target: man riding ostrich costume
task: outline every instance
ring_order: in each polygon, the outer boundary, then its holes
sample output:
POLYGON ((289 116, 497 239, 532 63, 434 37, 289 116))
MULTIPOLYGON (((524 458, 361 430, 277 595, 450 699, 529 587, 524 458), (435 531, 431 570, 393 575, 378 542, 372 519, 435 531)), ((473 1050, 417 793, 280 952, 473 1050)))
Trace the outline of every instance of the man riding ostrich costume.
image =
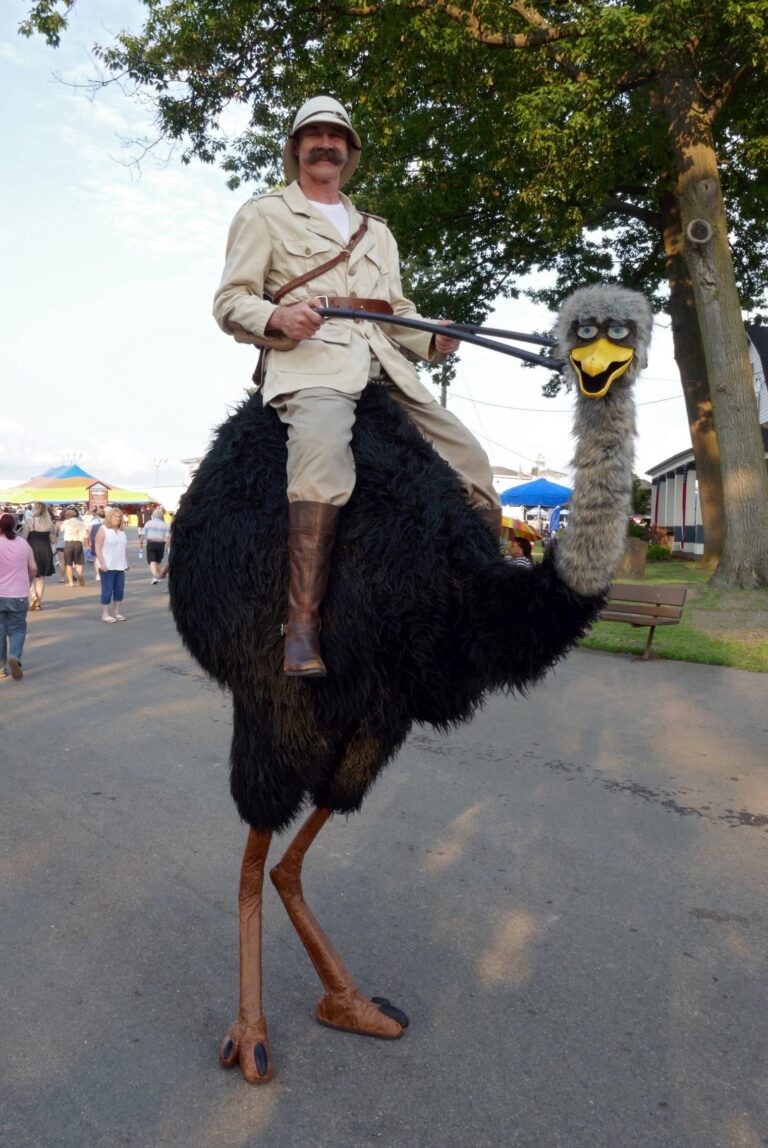
POLYGON ((458 478, 379 385, 370 383, 359 402, 353 444, 358 483, 339 519, 334 557, 321 618, 327 677, 302 679, 283 673, 280 630, 286 611, 288 574, 284 428, 256 393, 221 427, 181 504, 174 522, 170 583, 172 612, 185 645, 209 675, 232 692, 231 792, 241 816, 250 826, 240 879, 240 1011, 219 1049, 223 1066, 238 1064, 248 1083, 265 1083, 273 1077, 273 1066, 261 998, 261 911, 264 868, 272 834, 288 827, 306 805, 313 810, 270 875, 324 987, 316 1014, 320 1022, 343 1030, 390 1039, 403 1036, 408 1018, 383 998, 367 999, 358 988, 303 899, 300 873, 305 853, 331 814, 356 812, 381 769, 395 755, 415 721, 444 729, 469 719, 488 691, 500 688, 523 690, 541 678, 595 620, 624 549, 633 462, 634 412, 631 386, 646 361, 652 326, 651 310, 643 296, 618 286, 599 285, 580 289, 567 299, 559 314, 555 336, 567 379, 576 383, 574 483, 569 527, 531 571, 506 562, 484 519, 468 504, 458 478))
MULTIPOLYGON (((220 1064, 239 1067, 250 1084, 270 1081, 273 1065, 262 1003, 262 888, 271 837, 291 824, 306 805, 313 809, 270 876, 324 987, 316 1018, 329 1027, 386 1039, 402 1037, 409 1019, 385 998, 363 996, 304 900, 300 875, 305 854, 331 814, 356 812, 381 769, 398 751, 415 721, 444 729, 469 719, 488 691, 500 688, 523 690, 541 677, 585 631, 599 611, 624 548, 633 459, 634 411, 630 385, 645 363, 653 319, 645 299, 623 288, 594 285, 569 297, 557 318, 557 344, 568 378, 578 384, 574 489, 569 528, 532 571, 513 565, 500 555, 494 493, 486 477, 474 506, 468 474, 482 454, 453 415, 406 408, 409 389, 417 406, 436 405, 403 367, 394 342, 383 338, 367 314, 363 334, 399 391, 372 381, 351 402, 352 495, 341 507, 297 501, 290 468, 295 429, 272 399, 280 360, 270 360, 263 394, 255 393, 221 428, 175 515, 170 573, 171 608, 184 643, 206 672, 232 693, 231 791, 241 816, 250 826, 240 877, 240 1010, 219 1048, 220 1064), (445 459, 458 441, 468 468, 460 475, 445 459), (281 630, 288 620, 285 663, 281 630)), ((297 184, 240 214, 233 229, 220 321, 262 336, 275 311, 261 302, 262 267, 273 274, 279 253, 305 250, 295 239, 275 247, 277 223, 313 217, 300 176, 297 184)), ((324 137, 317 151, 338 200, 339 175, 353 170, 361 144, 340 104, 318 96, 299 111, 311 130, 283 152, 287 168, 313 163, 310 139, 324 137), (348 131, 327 123, 330 108, 348 131)), ((330 361, 340 345, 353 344, 352 358, 370 355, 360 326, 320 343, 323 359, 312 360, 321 315, 342 314, 344 301, 320 307, 298 300, 283 345, 305 363, 330 361)), ((413 306, 400 296, 395 244, 382 222, 370 219, 377 273, 395 302, 396 324, 413 306)), ((433 341, 411 339, 398 324, 397 343, 445 352, 453 346, 444 326, 432 325, 433 341)), ((327 432, 337 436, 336 412, 344 410, 341 376, 323 396, 334 405, 327 432)), ((379 300, 354 298, 352 305, 373 313, 379 300)), ((310 171, 307 185, 324 192, 310 171)), ((339 268, 341 255, 320 268, 339 268)))

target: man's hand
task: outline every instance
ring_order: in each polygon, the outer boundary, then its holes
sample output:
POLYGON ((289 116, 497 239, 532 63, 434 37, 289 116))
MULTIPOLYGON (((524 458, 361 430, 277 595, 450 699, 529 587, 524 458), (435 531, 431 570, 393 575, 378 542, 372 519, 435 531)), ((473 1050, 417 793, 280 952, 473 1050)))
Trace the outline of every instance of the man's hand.
MULTIPOLYGON (((435 349, 438 354, 445 355, 453 353, 459 349, 460 343, 459 339, 441 335, 435 335, 435 349)), ((453 326, 453 320, 439 320, 437 325, 446 326, 453 326)))
POLYGON ((323 324, 324 320, 313 308, 309 302, 303 301, 288 305, 278 305, 271 316, 265 332, 268 335, 277 331, 282 332, 291 339, 297 341, 312 338, 323 324))

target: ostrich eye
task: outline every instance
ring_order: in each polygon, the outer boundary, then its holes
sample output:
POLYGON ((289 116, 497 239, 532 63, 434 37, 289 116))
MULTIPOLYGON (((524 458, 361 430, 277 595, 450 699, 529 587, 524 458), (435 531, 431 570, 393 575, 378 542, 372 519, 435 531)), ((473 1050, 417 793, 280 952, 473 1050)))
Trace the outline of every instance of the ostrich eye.
POLYGON ((608 327, 607 332, 610 339, 615 340, 625 339, 629 334, 629 328, 623 324, 614 323, 608 327))
POLYGON ((594 339, 598 333, 598 327, 594 324, 582 324, 577 327, 576 333, 580 339, 594 339))

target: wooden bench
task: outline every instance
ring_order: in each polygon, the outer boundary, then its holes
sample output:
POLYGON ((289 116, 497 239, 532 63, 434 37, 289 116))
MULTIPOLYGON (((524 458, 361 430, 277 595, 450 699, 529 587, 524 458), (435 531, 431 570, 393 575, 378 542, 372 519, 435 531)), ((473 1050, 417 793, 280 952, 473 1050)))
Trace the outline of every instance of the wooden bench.
POLYGON ((611 585, 607 603, 599 617, 601 621, 622 622, 638 627, 649 627, 647 642, 640 660, 648 660, 656 627, 678 624, 681 620, 687 592, 687 587, 675 585, 638 585, 616 582, 611 585))

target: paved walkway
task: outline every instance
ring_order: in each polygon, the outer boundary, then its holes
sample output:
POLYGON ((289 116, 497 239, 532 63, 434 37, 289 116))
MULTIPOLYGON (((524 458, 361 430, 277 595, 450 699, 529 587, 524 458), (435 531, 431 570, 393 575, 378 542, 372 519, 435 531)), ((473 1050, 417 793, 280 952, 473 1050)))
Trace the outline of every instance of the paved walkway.
POLYGON ((150 586, 144 566, 129 575, 125 624, 102 625, 96 586, 70 590, 51 582, 43 613, 31 615, 23 681, 1 683, 0 824, 0 1144, 5 1148, 298 1148, 525 1146, 532 1148, 757 1148, 768 1144, 766 957, 768 950, 768 675, 575 652, 527 701, 494 697, 476 721, 447 737, 417 728, 358 816, 332 821, 309 856, 305 885, 308 898, 366 991, 388 995, 412 1016, 408 1036, 393 1044, 334 1033, 312 1019, 320 986, 271 888, 266 895, 266 1006, 278 1074, 272 1086, 251 1089, 216 1065, 216 1046, 237 1008, 236 893, 244 833, 228 794, 229 701, 186 657, 169 618, 165 585, 150 586))

